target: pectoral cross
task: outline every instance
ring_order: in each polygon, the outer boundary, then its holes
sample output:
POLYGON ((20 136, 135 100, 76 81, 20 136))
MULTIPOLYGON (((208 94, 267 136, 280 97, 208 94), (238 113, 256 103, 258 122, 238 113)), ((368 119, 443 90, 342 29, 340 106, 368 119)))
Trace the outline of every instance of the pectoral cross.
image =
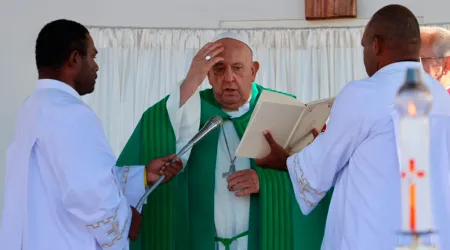
POLYGON ((236 172, 236 171, 235 167, 234 162, 230 165, 230 168, 228 172, 227 173, 223 173, 222 176, 224 178, 228 178, 228 176, 229 176, 235 172, 236 172))

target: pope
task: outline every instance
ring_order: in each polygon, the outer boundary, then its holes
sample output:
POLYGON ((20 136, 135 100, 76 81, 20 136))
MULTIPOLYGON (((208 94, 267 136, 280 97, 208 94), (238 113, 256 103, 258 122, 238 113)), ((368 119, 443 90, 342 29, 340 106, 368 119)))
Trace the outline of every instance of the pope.
POLYGON ((254 81, 259 68, 259 63, 253 60, 253 52, 246 38, 234 33, 228 32, 219 35, 211 42, 202 47, 193 59, 189 71, 180 86, 145 112, 119 158, 117 165, 129 166, 147 162, 153 158, 177 153, 188 142, 211 117, 219 115, 224 119, 223 126, 207 135, 180 159, 184 162, 183 170, 169 183, 156 189, 149 198, 148 203, 152 205, 143 207, 143 221, 139 239, 131 244, 131 249, 190 249, 251 250, 296 249, 313 250, 320 249, 324 232, 326 218, 331 196, 331 190, 310 215, 303 216, 296 201, 288 173, 259 167, 253 159, 237 157, 234 154, 253 112, 255 106, 262 91, 276 91, 263 87, 254 81), (198 92, 199 87, 206 77, 212 87, 198 92))

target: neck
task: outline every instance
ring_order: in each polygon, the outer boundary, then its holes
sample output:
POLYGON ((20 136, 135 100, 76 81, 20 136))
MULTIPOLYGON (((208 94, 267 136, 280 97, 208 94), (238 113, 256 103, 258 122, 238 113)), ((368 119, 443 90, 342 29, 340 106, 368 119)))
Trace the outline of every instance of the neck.
POLYGON ((387 65, 399 62, 420 62, 419 55, 420 54, 409 54, 411 55, 398 54, 394 52, 391 52, 390 54, 381 59, 379 65, 379 69, 380 69, 387 65))
POLYGON ((240 107, 242 107, 245 103, 241 105, 229 106, 228 107, 222 106, 222 109, 226 112, 233 112, 238 111, 240 107))
POLYGON ((75 89, 75 85, 73 80, 63 75, 58 71, 50 70, 40 70, 39 72, 38 79, 50 79, 59 81, 65 83, 75 89))

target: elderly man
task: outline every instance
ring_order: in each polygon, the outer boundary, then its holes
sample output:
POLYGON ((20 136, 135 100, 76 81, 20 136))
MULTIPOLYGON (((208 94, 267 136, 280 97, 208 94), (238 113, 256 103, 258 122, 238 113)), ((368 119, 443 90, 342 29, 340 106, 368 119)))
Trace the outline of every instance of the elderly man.
POLYGON ((449 75, 450 67, 450 31, 446 29, 438 27, 421 27, 421 39, 422 43, 420 53, 421 60, 424 68, 426 72, 439 81, 447 90, 450 94, 450 73, 449 75))
POLYGON ((159 187, 149 199, 152 206, 143 208, 143 227, 141 231, 142 241, 138 244, 132 243, 132 249, 138 249, 243 250, 250 249, 254 250, 295 249, 314 250, 319 249, 322 241, 330 196, 325 197, 314 213, 308 216, 303 216, 295 200, 288 173, 260 168, 253 160, 237 157, 234 154, 262 91, 266 89, 254 82, 260 65, 252 60, 252 51, 247 40, 234 33, 223 33, 210 43, 201 48, 193 60, 188 74, 179 88, 146 111, 118 160, 118 165, 135 165, 161 155, 171 154, 181 149, 198 131, 210 117, 218 115, 225 119, 223 126, 202 139, 189 153, 180 158, 187 163, 183 172, 165 187, 159 187), (207 76, 212 88, 198 92, 196 91, 207 76))
POLYGON ((395 125, 398 121, 398 115, 395 109, 395 97, 401 85, 405 82, 406 70, 412 68, 422 70, 423 82, 433 95, 433 104, 430 114, 431 121, 430 142, 432 214, 439 238, 423 237, 422 241, 435 243, 439 249, 450 249, 450 187, 449 183, 450 165, 449 159, 450 151, 450 98, 440 83, 424 72, 419 60, 420 40, 420 29, 414 14, 401 5, 388 5, 375 13, 366 28, 361 42, 364 49, 364 62, 369 78, 350 82, 336 97, 327 126, 327 130, 319 135, 314 142, 300 152, 291 156, 271 138, 270 133, 265 133, 271 147, 271 153, 266 158, 257 160, 260 165, 272 168, 284 169, 289 172, 299 205, 304 214, 311 213, 330 188, 334 187, 333 197, 330 207, 322 249, 327 250, 363 250, 395 249, 397 243, 408 244, 412 239, 400 234, 401 223, 400 190, 400 181, 401 177, 396 142, 395 125))

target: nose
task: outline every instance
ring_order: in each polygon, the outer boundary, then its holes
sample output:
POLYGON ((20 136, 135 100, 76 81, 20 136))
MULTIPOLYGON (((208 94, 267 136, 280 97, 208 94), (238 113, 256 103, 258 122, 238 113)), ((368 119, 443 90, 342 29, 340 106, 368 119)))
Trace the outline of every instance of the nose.
POLYGON ((227 67, 224 75, 224 80, 228 82, 232 82, 234 78, 233 74, 233 70, 232 72, 231 68, 227 67))

